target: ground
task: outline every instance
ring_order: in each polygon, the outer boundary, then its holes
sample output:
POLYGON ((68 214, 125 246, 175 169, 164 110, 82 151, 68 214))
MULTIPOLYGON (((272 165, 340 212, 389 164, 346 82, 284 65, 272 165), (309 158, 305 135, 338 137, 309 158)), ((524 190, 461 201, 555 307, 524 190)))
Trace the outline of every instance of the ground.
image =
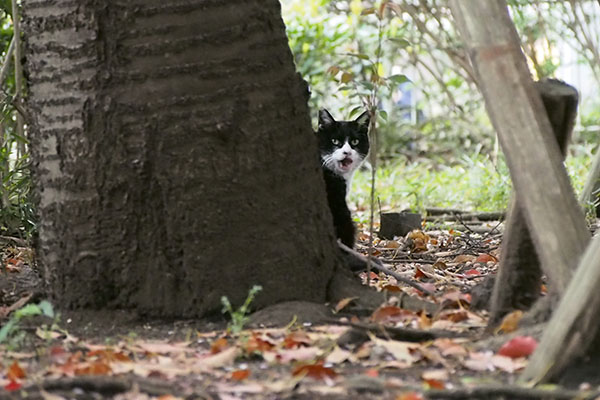
MULTIPOLYGON (((595 365, 574 373, 560 385, 531 389, 515 385, 519 372, 526 364, 528 355, 534 348, 543 327, 528 328, 527 336, 516 330, 520 317, 517 313, 496 332, 486 333, 488 299, 498 261, 502 227, 498 222, 467 221, 467 217, 453 216, 427 221, 424 229, 390 240, 374 239, 376 256, 402 278, 421 286, 419 290, 383 273, 370 275, 370 285, 387 294, 387 301, 375 310, 360 309, 352 298, 325 305, 297 302, 280 305, 254 313, 240 332, 242 322, 234 323, 229 315, 217 315, 200 321, 165 321, 149 320, 127 311, 59 311, 43 300, 31 250, 20 240, 2 237, 2 270, 0 275, 0 365, 0 399, 21 398, 52 400, 106 398, 131 399, 391 399, 400 400, 434 398, 594 398, 600 395, 595 365), (420 304, 426 311, 411 308, 411 304, 420 304), (421 303, 405 302, 417 298, 421 303)), ((360 234, 358 249, 365 253, 369 237, 364 226, 360 234)), ((357 277, 367 284, 367 272, 357 277)))

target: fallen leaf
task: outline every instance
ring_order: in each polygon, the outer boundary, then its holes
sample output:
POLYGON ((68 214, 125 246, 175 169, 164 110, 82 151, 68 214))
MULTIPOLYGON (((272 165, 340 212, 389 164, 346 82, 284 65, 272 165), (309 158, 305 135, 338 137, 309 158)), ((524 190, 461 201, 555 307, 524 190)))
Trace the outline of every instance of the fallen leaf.
POLYGON ((454 322, 459 322, 467 320, 469 316, 467 312, 463 310, 451 310, 453 311, 443 313, 440 317, 440 319, 445 319, 454 322))
POLYGON ((464 275, 467 276, 477 276, 481 274, 477 269, 470 269, 466 271, 465 271, 464 275))
POLYGON ((432 370, 427 370, 423 372, 421 376, 423 380, 428 380, 447 381, 449 378, 449 374, 448 370, 444 369, 434 369, 432 370))
POLYGON ((503 319, 502 322, 495 332, 496 334, 501 331, 505 333, 509 333, 515 331, 518 327, 518 325, 523 316, 523 310, 516 310, 506 315, 503 319))
POLYGON ((7 378, 12 381, 15 381, 19 379, 23 379, 27 376, 26 375, 25 371, 21 368, 17 361, 14 361, 7 370, 6 375, 7 378))
POLYGON ((455 263, 462 264, 470 261, 471 262, 475 260, 477 258, 473 255, 465 254, 460 254, 454 258, 453 263, 455 263))
POLYGON ((40 389, 40 394, 43 399, 44 400, 66 400, 65 397, 53 394, 46 391, 42 389, 40 389))
POLYGON ((408 319, 412 319, 417 315, 412 311, 407 310, 394 306, 383 306, 376 309, 370 317, 373 322, 381 323, 392 322, 397 322, 402 321, 408 319))
POLYGON ((96 361, 98 362, 83 363, 78 367, 74 370, 75 375, 109 375, 112 371, 111 367, 104 361, 96 361))
POLYGON ((373 336, 370 340, 376 345, 382 347, 391 355, 398 361, 405 364, 409 366, 416 362, 417 358, 411 354, 411 350, 419 346, 413 343, 396 341, 392 340, 384 340, 373 336))
POLYGON ((276 358, 279 362, 284 363, 288 363, 292 361, 309 361, 313 360, 320 354, 320 350, 315 347, 301 347, 301 348, 286 350, 281 350, 276 354, 276 358))
POLYGON ((481 372, 486 371, 494 371, 494 366, 492 360, 493 354, 490 352, 473 352, 469 354, 469 358, 463 362, 464 366, 472 370, 481 372))
POLYGON ((250 370, 244 369, 246 370, 236 370, 231 373, 231 379, 238 381, 241 381, 247 379, 250 375, 250 370))
POLYGON ((450 291, 445 293, 441 297, 442 303, 444 308, 451 307, 460 307, 462 302, 470 304, 471 300, 471 295, 467 293, 463 293, 459 291, 450 291))
POLYGON ((221 337, 214 341, 211 345, 210 350, 212 354, 216 354, 222 351, 228 347, 229 347, 229 345, 228 341, 225 337, 221 337))
POLYGON ((216 368, 221 367, 232 364, 238 356, 240 356, 242 352, 241 349, 236 346, 232 346, 224 350, 219 353, 203 358, 199 360, 199 366, 202 368, 216 368))
POLYGON ((325 359, 325 362, 329 364, 337 364, 342 363, 348 360, 352 355, 353 354, 349 351, 342 349, 336 345, 332 352, 327 355, 325 359))
POLYGON ((287 349, 297 348, 301 346, 308 346, 313 343, 309 336, 305 332, 301 331, 295 331, 285 336, 283 343, 283 347, 287 349))
POLYGON ((473 261, 477 263, 481 263, 485 264, 491 261, 492 262, 496 263, 498 261, 497 258, 490 254, 486 253, 482 253, 473 261))
POLYGON ((416 267, 415 270, 414 279, 418 279, 423 278, 428 276, 420 269, 421 268, 416 267))
POLYGON ((517 358, 515 359, 508 357, 500 355, 494 355, 491 360, 493 365, 497 368, 501 370, 509 373, 513 373, 524 368, 528 362, 523 358, 517 358))
POLYGON ((10 382, 6 385, 4 387, 5 390, 11 392, 9 391, 14 391, 19 390, 22 386, 21 384, 14 380, 10 380, 10 382))
POLYGON ((292 375, 295 376, 307 376, 318 380, 322 380, 326 378, 334 378, 338 375, 332 368, 326 367, 321 363, 317 363, 315 364, 308 364, 297 367, 293 370, 292 375))
POLYGON ((504 356, 512 358, 524 357, 528 356, 533 353, 536 348, 538 343, 533 337, 527 336, 517 336, 506 343, 499 349, 498 354, 504 356))
POLYGON ((368 368, 370 369, 365 370, 364 374, 367 376, 374 378, 376 378, 379 376, 379 372, 377 369, 373 368, 368 368))
POLYGON ((424 381, 430 389, 438 389, 440 390, 445 389, 445 384, 441 381, 434 379, 424 379, 424 381))
POLYGON ((387 284, 388 285, 385 285, 380 289, 390 292, 398 293, 396 292, 402 292, 402 289, 399 287, 400 286, 387 284))
POLYGON ((437 260, 432 266, 434 269, 443 270, 447 269, 448 267, 445 262, 441 260, 437 260))
POLYGON ((274 348, 274 344, 262 337, 260 337, 258 333, 254 333, 246 342, 243 347, 245 351, 249 354, 256 353, 254 352, 261 353, 270 350, 274 348))
POLYGON ((381 247, 389 249, 396 249, 400 247, 400 243, 398 241, 392 240, 388 240, 380 242, 381 247))
POLYGON ((348 297, 341 300, 337 303, 335 307, 335 311, 338 312, 345 308, 346 307, 353 301, 359 298, 357 297, 348 297))

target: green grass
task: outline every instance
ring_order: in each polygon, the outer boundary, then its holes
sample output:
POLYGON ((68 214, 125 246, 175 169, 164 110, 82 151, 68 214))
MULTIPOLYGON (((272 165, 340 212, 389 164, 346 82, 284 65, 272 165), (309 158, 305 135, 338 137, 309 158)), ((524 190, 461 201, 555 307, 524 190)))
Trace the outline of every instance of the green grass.
MULTIPOLYGON (((376 197, 381 206, 382 211, 409 209, 419 213, 430 207, 454 208, 467 211, 497 211, 506 209, 510 198, 512 187, 507 166, 502 156, 495 165, 490 158, 482 155, 476 155, 469 157, 465 156, 452 164, 444 165, 425 159, 410 162, 405 159, 399 159, 383 163, 378 167, 376 181, 376 197)), ((591 164, 593 145, 573 145, 566 163, 576 194, 581 191, 591 164)), ((349 202, 352 209, 357 210, 356 216, 360 222, 368 221, 368 212, 361 212, 369 209, 371 171, 364 170, 356 173, 353 180, 353 185, 349 197, 349 202)))

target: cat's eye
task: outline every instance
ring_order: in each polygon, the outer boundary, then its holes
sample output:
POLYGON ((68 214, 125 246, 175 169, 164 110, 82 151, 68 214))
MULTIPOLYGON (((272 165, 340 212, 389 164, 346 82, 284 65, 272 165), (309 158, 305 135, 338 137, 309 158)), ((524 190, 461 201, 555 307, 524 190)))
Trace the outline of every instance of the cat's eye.
POLYGON ((351 146, 357 146, 359 142, 359 140, 357 139, 352 139, 350 142, 351 146))
POLYGON ((335 145, 339 145, 340 143, 341 142, 337 139, 332 139, 332 144, 335 145))

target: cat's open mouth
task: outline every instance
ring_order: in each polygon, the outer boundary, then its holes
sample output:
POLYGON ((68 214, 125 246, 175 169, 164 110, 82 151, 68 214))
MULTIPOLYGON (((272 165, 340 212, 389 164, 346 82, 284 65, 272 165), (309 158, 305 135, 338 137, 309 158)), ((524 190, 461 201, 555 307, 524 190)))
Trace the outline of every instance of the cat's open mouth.
POLYGON ((347 157, 340 161, 339 162, 340 168, 344 170, 348 170, 352 164, 353 162, 353 160, 349 157, 347 157))

